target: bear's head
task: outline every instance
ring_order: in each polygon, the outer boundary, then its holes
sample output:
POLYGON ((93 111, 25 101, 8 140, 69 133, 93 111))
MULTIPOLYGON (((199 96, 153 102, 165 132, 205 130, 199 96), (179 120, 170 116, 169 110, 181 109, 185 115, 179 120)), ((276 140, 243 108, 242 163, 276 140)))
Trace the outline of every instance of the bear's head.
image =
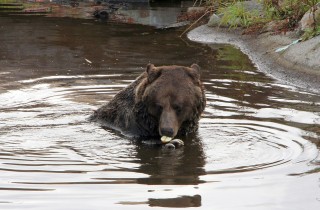
POLYGON ((135 94, 136 103, 142 103, 145 108, 146 115, 144 117, 154 128, 159 136, 175 137, 177 135, 184 135, 197 130, 200 116, 204 109, 206 102, 204 89, 200 79, 200 68, 197 64, 193 64, 191 67, 177 66, 162 66, 156 67, 152 64, 149 64, 144 75, 142 80, 136 89, 135 94))

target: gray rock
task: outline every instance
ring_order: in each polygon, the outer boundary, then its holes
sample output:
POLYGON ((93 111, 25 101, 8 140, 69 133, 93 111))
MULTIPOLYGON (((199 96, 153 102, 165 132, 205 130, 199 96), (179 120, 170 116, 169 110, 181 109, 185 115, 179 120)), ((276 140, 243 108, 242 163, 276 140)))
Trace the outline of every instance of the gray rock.
POLYGON ((204 7, 190 7, 187 9, 187 13, 200 12, 202 12, 206 10, 206 8, 204 7))
MULTIPOLYGON (((306 31, 309 28, 313 27, 314 23, 313 15, 311 11, 311 8, 309 11, 305 13, 300 22, 300 26, 302 31, 306 31)), ((316 23, 320 23, 320 6, 319 4, 316 8, 315 15, 316 23)))
POLYGON ((253 12, 258 11, 256 12, 262 13, 263 9, 263 3, 262 5, 261 1, 257 0, 253 0, 249 1, 237 2, 237 4, 242 5, 244 6, 245 10, 249 12, 253 12))
POLYGON ((297 63, 304 66, 308 66, 315 70, 319 72, 320 70, 320 36, 317 36, 313 38, 303 42, 300 42, 297 44, 290 46, 283 55, 284 57, 285 58, 293 63, 297 63))
POLYGON ((207 26, 212 27, 216 27, 220 25, 221 21, 221 19, 218 15, 214 14, 210 17, 210 18, 207 24, 207 26))
POLYGON ((205 26, 201 26, 188 33, 188 38, 194 41, 205 43, 224 43, 236 45, 239 48, 250 57, 250 58, 258 67, 262 71, 272 75, 276 78, 288 84, 292 84, 299 87, 308 88, 308 90, 318 93, 320 92, 320 85, 319 81, 320 77, 320 36, 315 37, 304 42, 300 42, 291 46, 285 51, 281 53, 275 52, 275 49, 285 46, 293 42, 296 38, 293 39, 287 35, 271 35, 268 33, 260 34, 259 36, 241 35, 241 30, 232 30, 217 28, 212 28, 205 26))

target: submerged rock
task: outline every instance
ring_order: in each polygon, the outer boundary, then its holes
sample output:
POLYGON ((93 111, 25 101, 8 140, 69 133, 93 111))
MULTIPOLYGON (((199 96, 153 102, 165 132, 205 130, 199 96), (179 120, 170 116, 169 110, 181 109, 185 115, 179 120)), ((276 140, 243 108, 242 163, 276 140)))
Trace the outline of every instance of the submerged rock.
POLYGON ((159 28, 163 29, 166 29, 177 28, 185 26, 191 23, 189 22, 191 21, 184 21, 175 23, 162 27, 159 28))
POLYGON ((102 21, 107 21, 109 19, 109 15, 108 11, 104 10, 96 10, 93 15, 96 19, 98 19, 102 21))

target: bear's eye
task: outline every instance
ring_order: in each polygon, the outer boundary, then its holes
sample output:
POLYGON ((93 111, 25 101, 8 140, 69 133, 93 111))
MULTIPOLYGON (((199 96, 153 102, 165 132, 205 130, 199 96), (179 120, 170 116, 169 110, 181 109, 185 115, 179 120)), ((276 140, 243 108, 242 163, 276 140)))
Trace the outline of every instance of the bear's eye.
POLYGON ((177 114, 181 113, 182 109, 182 107, 177 105, 173 106, 173 108, 177 114))
POLYGON ((149 107, 148 105, 148 112, 155 117, 159 117, 161 115, 162 111, 162 107, 161 105, 156 103, 152 103, 152 105, 151 103, 149 107))
POLYGON ((157 103, 153 106, 155 107, 157 111, 161 112, 162 110, 162 106, 159 104, 157 103))

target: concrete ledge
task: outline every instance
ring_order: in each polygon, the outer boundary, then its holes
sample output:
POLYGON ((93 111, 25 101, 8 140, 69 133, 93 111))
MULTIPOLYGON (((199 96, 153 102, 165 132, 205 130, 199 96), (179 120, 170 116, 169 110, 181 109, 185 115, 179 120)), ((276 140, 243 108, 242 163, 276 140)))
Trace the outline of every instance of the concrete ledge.
POLYGON ((308 89, 310 91, 320 93, 320 36, 316 37, 310 40, 293 45, 284 51, 278 53, 274 51, 279 48, 287 45, 293 42, 296 38, 285 35, 277 35, 263 34, 258 36, 252 35, 241 35, 241 30, 230 30, 223 28, 211 28, 204 25, 197 28, 188 33, 188 38, 193 41, 204 43, 225 43, 234 45, 242 50, 252 60, 259 70, 268 74, 272 77, 279 80, 283 83, 290 84, 294 86, 308 89))

